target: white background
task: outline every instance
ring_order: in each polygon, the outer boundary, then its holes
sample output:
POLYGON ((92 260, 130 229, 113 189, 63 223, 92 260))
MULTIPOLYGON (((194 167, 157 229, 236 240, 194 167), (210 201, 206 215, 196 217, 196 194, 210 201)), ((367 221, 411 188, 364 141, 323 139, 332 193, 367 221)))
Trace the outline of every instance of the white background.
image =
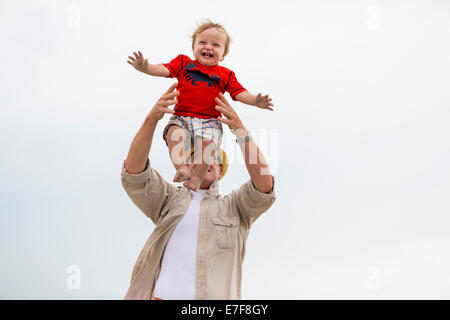
MULTIPOLYGON (((169 1, 24 1, 0 0, 0 109, 0 213, 0 299, 121 299, 126 293, 135 259, 154 226, 130 201, 120 183, 120 171, 131 141, 154 102, 174 80, 152 77, 139 73, 126 63, 126 57, 139 48, 154 63, 168 62, 181 52, 192 57, 189 35, 200 21, 208 17, 225 25, 233 40, 229 54, 221 64, 235 71, 242 84, 252 92, 270 93, 277 109, 272 113, 234 102, 234 106, 263 149, 276 176, 277 202, 252 226, 243 267, 243 299, 380 298, 450 298, 450 146, 450 87, 450 1, 169 1)), ((248 177, 240 155, 234 148, 229 130, 225 130, 224 146, 234 161, 221 184, 222 195, 240 186, 248 177)), ((152 164, 169 181, 175 173, 160 135, 167 117, 158 126, 151 154, 152 164)))

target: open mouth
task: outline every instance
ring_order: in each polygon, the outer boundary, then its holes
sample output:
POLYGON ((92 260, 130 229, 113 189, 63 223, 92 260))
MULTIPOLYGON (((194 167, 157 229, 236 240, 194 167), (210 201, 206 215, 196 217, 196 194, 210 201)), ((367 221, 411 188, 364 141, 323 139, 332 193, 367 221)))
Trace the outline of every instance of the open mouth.
POLYGON ((213 54, 208 52, 204 52, 203 51, 202 56, 210 58, 214 57, 213 56, 213 54))

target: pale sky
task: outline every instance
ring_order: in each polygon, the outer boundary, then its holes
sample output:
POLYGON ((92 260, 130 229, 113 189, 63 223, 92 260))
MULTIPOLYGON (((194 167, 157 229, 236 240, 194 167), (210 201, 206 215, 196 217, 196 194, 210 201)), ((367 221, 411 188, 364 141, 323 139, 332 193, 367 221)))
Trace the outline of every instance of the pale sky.
MULTIPOLYGON (((127 290, 135 260, 154 226, 128 198, 120 183, 120 170, 132 139, 156 100, 175 80, 151 77, 137 72, 125 60, 134 51, 140 49, 151 63, 167 62, 181 53, 192 56, 189 35, 199 21, 208 18, 223 24, 233 39, 229 54, 221 64, 233 70, 242 84, 253 93, 267 93, 274 99, 274 113, 233 102, 234 107, 266 155, 275 174, 277 202, 251 227, 243 269, 242 299, 341 299, 450 298, 450 107, 450 3, 446 1, 324 1, 170 1, 22 1, 0 0, 1 71, 0 76, 1 213, 0 234, 0 299, 122 299, 127 290)), ((225 128, 223 146, 233 161, 226 176, 220 183, 220 192, 226 195, 249 178, 229 130, 225 128)), ((167 117, 158 125, 150 157, 154 167, 170 182, 175 172, 161 136, 167 117)))

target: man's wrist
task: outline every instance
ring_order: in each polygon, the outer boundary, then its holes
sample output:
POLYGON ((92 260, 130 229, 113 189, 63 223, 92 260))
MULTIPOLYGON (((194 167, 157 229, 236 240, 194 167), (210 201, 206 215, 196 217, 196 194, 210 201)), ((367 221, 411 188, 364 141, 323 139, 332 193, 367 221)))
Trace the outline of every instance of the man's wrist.
POLYGON ((150 114, 146 117, 146 118, 144 122, 145 125, 154 125, 156 126, 159 120, 155 118, 150 114))
POLYGON ((248 130, 244 127, 242 128, 232 129, 231 131, 236 137, 237 138, 241 138, 246 136, 248 132, 248 130))
POLYGON ((236 143, 240 144, 249 142, 253 140, 253 139, 249 131, 245 129, 245 131, 241 131, 240 133, 236 134, 236 143))

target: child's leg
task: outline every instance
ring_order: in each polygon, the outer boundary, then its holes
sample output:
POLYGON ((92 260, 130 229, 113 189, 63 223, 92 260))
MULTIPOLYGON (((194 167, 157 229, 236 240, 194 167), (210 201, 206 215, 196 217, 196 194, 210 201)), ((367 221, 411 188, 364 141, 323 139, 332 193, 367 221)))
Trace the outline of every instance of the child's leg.
POLYGON ((174 177, 173 182, 181 182, 186 180, 191 177, 190 171, 186 164, 186 156, 184 148, 186 142, 187 136, 186 130, 176 125, 171 125, 168 131, 166 140, 168 145, 170 157, 177 171, 174 177))
POLYGON ((196 140, 195 143, 196 149, 194 153, 195 157, 195 160, 198 164, 192 177, 189 178, 183 185, 187 188, 195 192, 198 191, 201 184, 215 157, 216 148, 215 143, 210 140, 204 139, 200 137, 196 136, 196 140))

